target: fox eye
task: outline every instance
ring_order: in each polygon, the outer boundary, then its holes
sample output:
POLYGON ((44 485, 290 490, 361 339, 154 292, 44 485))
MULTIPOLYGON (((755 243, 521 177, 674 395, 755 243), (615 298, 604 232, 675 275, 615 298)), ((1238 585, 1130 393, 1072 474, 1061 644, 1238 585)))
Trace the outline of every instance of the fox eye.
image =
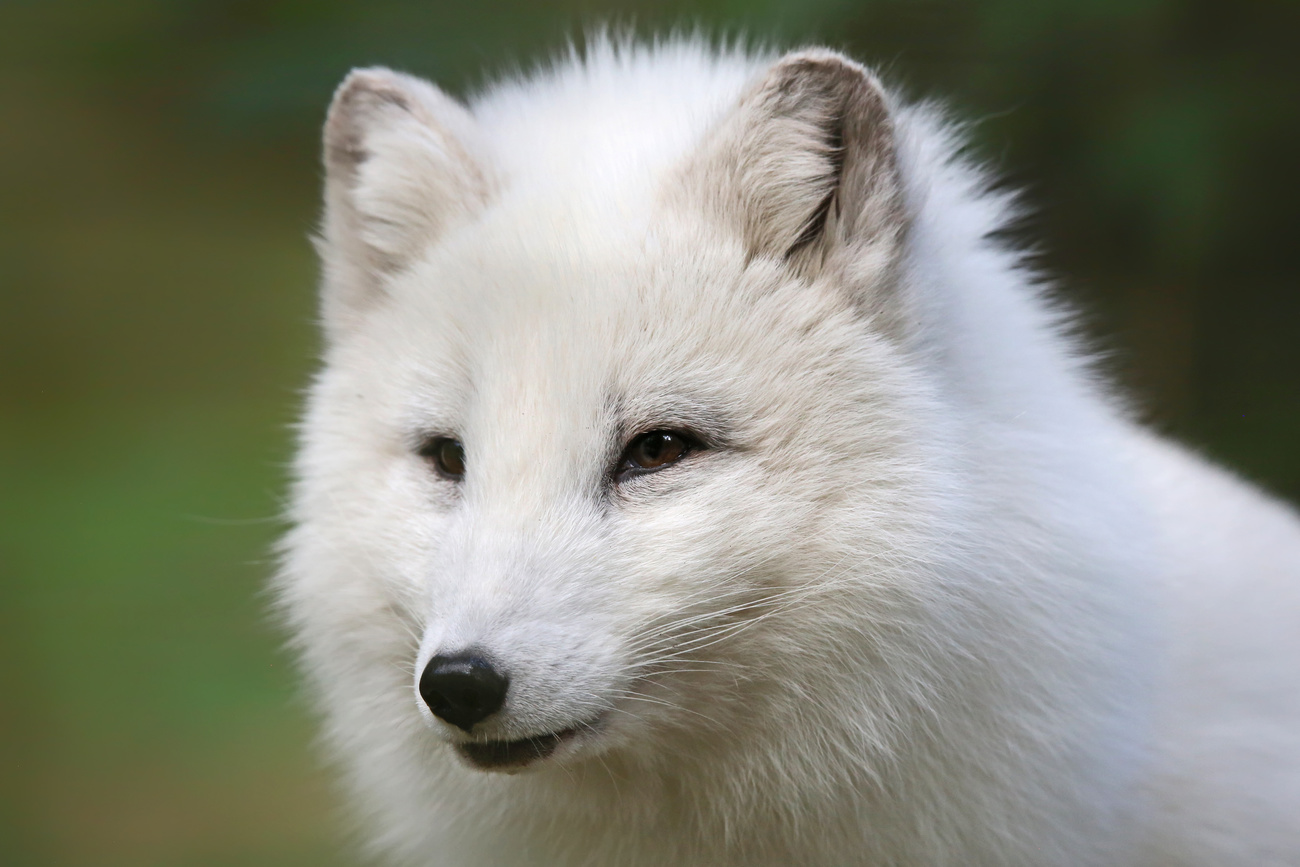
POLYGON ((429 461, 440 475, 452 481, 461 481, 465 473, 465 455, 463 445, 457 440, 446 437, 432 437, 425 441, 418 450, 419 455, 429 461))
POLYGON ((684 434, 668 430, 654 430, 635 437, 628 445, 620 461, 617 474, 620 479, 658 470, 677 462, 699 447, 694 440, 684 434))

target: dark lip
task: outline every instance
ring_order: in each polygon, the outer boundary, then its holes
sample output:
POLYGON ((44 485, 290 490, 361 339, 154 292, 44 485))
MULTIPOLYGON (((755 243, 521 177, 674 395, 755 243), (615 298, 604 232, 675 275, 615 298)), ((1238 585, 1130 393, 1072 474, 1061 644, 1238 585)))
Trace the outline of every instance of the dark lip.
POLYGON ((575 736, 579 730, 578 726, 555 732, 519 740, 507 741, 470 742, 457 745, 458 752, 473 766, 482 770, 509 770, 522 768, 536 761, 547 758, 564 742, 575 736))

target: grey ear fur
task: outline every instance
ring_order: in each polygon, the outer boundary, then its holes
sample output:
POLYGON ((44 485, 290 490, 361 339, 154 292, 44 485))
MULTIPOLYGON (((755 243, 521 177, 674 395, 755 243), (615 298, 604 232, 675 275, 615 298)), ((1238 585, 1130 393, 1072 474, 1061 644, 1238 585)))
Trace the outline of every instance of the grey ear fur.
POLYGON ((465 108, 426 81, 382 68, 371 68, 352 71, 335 92, 324 128, 325 210, 319 248, 325 268, 321 311, 328 331, 344 329, 382 288, 383 276, 401 269, 451 225, 471 219, 488 202, 494 187, 490 171, 477 157, 477 126, 465 108))
POLYGON ((885 93, 876 79, 860 65, 833 51, 817 49, 789 53, 772 66, 715 130, 688 168, 687 186, 702 194, 706 206, 717 216, 738 226, 751 256, 781 259, 808 276, 818 272, 837 251, 851 248, 886 266, 896 257, 906 222, 895 155, 893 126, 885 93))

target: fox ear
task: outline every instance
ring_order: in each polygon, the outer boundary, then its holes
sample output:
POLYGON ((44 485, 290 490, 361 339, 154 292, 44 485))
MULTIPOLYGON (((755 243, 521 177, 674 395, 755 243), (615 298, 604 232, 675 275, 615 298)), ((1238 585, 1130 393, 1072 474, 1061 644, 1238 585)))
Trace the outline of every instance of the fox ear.
POLYGON ((837 248, 868 246, 892 260, 906 224, 896 163, 893 127, 885 93, 876 79, 860 65, 829 49, 792 52, 777 62, 715 129, 689 167, 688 187, 703 193, 706 208, 741 231, 750 256, 780 258, 804 273, 816 273, 837 248))
POLYGON ((354 70, 336 90, 324 128, 325 210, 320 248, 325 270, 322 309, 327 330, 345 327, 380 289, 384 275, 401 269, 451 225, 470 219, 482 209, 492 192, 491 175, 476 156, 477 127, 467 110, 428 82, 383 68, 354 70))

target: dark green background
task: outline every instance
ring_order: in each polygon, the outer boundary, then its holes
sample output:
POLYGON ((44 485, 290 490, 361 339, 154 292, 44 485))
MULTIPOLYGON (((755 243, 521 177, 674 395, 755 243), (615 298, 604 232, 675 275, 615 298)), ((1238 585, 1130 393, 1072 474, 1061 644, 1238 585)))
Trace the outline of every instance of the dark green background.
POLYGON ((638 3, 490 1, 471 3, 311 0, 116 0, 93 3, 0 0, 0 863, 7 865, 309 865, 352 864, 328 783, 309 751, 311 728, 262 596, 282 493, 296 396, 311 368, 314 264, 307 239, 317 212, 317 130, 332 87, 350 66, 381 62, 429 75, 460 93, 490 72, 543 56, 585 26, 613 16, 649 32, 675 23, 746 31, 784 45, 817 39, 855 52, 913 94, 942 96, 973 128, 976 148, 1037 208, 1022 232, 1043 245, 1042 263, 1087 310, 1087 328, 1153 420, 1289 498, 1300 498, 1300 292, 1296 292, 1296 204, 1300 199, 1300 3, 1061 0, 638 3))

